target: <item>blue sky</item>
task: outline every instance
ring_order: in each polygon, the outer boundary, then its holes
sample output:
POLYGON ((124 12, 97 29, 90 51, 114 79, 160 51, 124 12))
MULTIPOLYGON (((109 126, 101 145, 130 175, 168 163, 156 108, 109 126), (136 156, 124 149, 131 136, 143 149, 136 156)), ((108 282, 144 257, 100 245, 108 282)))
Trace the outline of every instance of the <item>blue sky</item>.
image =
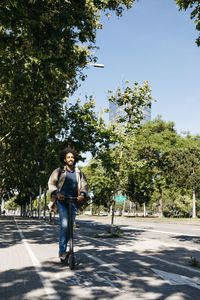
MULTIPOLYGON (((198 35, 198 31, 196 31, 194 22, 190 18, 190 12, 178 11, 174 0, 141 0, 134 4, 131 10, 124 12, 123 17, 119 18, 114 15, 108 20, 106 17, 102 17, 103 29, 98 31, 96 44, 100 49, 94 53, 98 58, 98 62, 105 65, 105 69, 95 68, 91 66, 84 71, 88 76, 71 100, 72 101, 80 95, 82 98, 86 95, 94 94, 96 102, 97 111, 108 107, 107 92, 109 89, 114 90, 126 80, 131 82, 138 81, 141 85, 146 79, 151 87, 153 96, 158 101, 152 105, 152 119, 159 115, 166 121, 173 121, 178 132, 188 131, 194 135, 200 133, 200 47, 197 47, 195 41, 198 35)), ((108 117, 104 116, 107 122, 108 117)))

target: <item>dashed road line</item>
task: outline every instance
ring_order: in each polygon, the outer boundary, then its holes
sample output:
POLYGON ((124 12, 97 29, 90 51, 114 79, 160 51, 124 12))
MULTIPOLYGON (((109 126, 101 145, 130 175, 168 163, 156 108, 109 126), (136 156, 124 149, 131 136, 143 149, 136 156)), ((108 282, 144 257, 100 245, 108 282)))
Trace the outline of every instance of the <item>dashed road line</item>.
POLYGON ((103 266, 107 267, 111 271, 118 273, 121 275, 125 275, 127 274, 117 268, 113 266, 110 265, 101 259, 98 258, 92 255, 87 253, 83 253, 84 255, 93 260, 102 266, 103 266))

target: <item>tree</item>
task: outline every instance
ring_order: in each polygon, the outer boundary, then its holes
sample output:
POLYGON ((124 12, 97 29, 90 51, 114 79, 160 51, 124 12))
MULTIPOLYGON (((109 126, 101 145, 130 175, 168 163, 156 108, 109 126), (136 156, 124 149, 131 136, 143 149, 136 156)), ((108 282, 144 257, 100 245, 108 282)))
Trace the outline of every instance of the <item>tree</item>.
POLYGON ((139 127, 144 117, 144 109, 151 108, 152 101, 156 101, 154 100, 151 94, 151 89, 148 83, 148 81, 144 81, 142 85, 140 85, 135 81, 132 86, 129 85, 129 81, 127 80, 122 88, 120 87, 117 88, 116 92, 109 91, 110 96, 108 97, 109 101, 116 103, 118 107, 120 107, 123 112, 124 113, 120 115, 113 121, 119 125, 118 129, 122 133, 121 135, 124 139, 127 135, 131 135, 135 129, 139 127))
MULTIPOLYGON (((132 6, 133 0, 85 1, 44 0, 12 1, 3 0, 0 4, 0 12, 1 16, 0 27, 0 122, 0 176, 1 194, 5 196, 8 190, 14 194, 18 189, 18 199, 21 204, 30 196, 34 196, 37 192, 39 183, 44 186, 50 170, 58 160, 56 154, 63 144, 86 146, 86 140, 81 144, 77 137, 69 136, 69 122, 68 117, 73 114, 75 123, 79 117, 78 113, 72 113, 76 107, 70 109, 70 113, 65 113, 66 96, 72 93, 77 88, 78 78, 85 79, 82 70, 89 61, 95 60, 91 52, 94 46, 97 32, 102 26, 99 20, 101 12, 107 13, 112 10, 120 17, 124 9, 132 6)), ((85 110, 90 110, 87 123, 94 114, 90 109, 79 105, 80 118, 86 117, 85 110)), ((93 130, 92 134, 87 134, 85 138, 96 137, 93 130)), ((91 141, 90 149, 94 146, 95 142, 91 141)), ((70 119, 71 125, 74 121, 70 119)))
MULTIPOLYGON (((114 11, 118 16, 122 15, 124 9, 132 6, 134 0, 84 1, 78 2, 74 0, 70 1, 46 0, 41 2, 37 0, 19 1, 21 2, 3 0, 0 5, 1 23, 1 46, 2 68, 9 70, 9 74, 4 73, 4 79, 14 75, 16 79, 25 79, 23 75, 32 76, 37 73, 36 80, 39 85, 41 78, 43 83, 46 83, 44 90, 49 86, 53 78, 61 89, 56 91, 58 93, 66 93, 66 81, 69 85, 72 91, 76 85, 77 73, 82 77, 81 70, 92 57, 90 51, 93 47, 98 29, 102 28, 99 18, 102 11, 108 14, 109 11, 114 11), (18 75, 15 71, 19 71, 18 75)), ((49 87, 54 89, 55 86, 49 87)))
POLYGON ((115 102, 118 106, 122 108, 124 113, 117 119, 112 122, 108 130, 110 136, 109 141, 106 145, 106 147, 101 148, 96 159, 100 159, 102 165, 107 171, 106 173, 112 172, 111 178, 115 177, 115 184, 113 187, 113 193, 114 195, 112 203, 112 212, 111 231, 111 235, 113 230, 114 217, 115 205, 115 199, 119 190, 120 180, 120 167, 122 163, 123 158, 124 146, 129 138, 133 135, 135 130, 140 126, 143 119, 144 112, 144 108, 151 107, 151 103, 153 100, 150 87, 146 80, 141 86, 136 82, 133 83, 133 86, 128 85, 128 80, 123 87, 124 88, 118 87, 116 92, 109 91, 109 96, 108 98, 110 102, 115 102), (112 153, 118 153, 117 157, 112 153), (108 147, 110 143, 111 148, 108 147))
MULTIPOLYGON (((136 158, 136 153, 132 152, 128 152, 123 161, 123 163, 121 169, 121 178, 120 189, 122 190, 123 194, 127 196, 131 202, 134 202, 140 205, 144 204, 148 204, 148 203, 151 199, 151 198, 153 191, 153 182, 152 173, 150 169, 144 163, 137 159, 136 158)), ((135 151, 133 150, 135 144, 133 144, 132 147, 132 151, 135 151)))
POLYGON ((200 142, 198 137, 192 137, 189 135, 185 138, 177 134, 175 130, 172 122, 167 123, 158 118, 156 120, 149 122, 136 130, 134 136, 129 136, 124 145, 124 154, 125 158, 122 163, 121 168, 121 181, 120 186, 124 194, 128 195, 131 200, 139 204, 151 202, 156 195, 158 201, 159 215, 161 218, 163 214, 163 199, 165 200, 164 207, 165 214, 173 216, 178 211, 180 216, 189 216, 190 212, 191 203, 189 195, 193 194, 193 216, 196 217, 196 196, 199 191, 200 185, 200 155, 200 142))
POLYGON ((112 203, 113 193, 113 188, 115 181, 115 177, 112 176, 114 172, 111 172, 111 168, 108 172, 108 169, 103 167, 101 161, 99 160, 92 159, 89 164, 89 165, 83 168, 84 173, 85 173, 88 180, 89 190, 93 195, 93 204, 99 206, 97 207, 103 206, 107 209, 109 209, 112 203))
POLYGON ((156 119, 145 124, 138 130, 135 136, 135 142, 132 146, 132 152, 130 147, 129 149, 129 153, 134 152, 134 156, 137 160, 141 170, 146 171, 147 176, 142 178, 145 182, 147 178, 146 190, 149 190, 150 195, 153 190, 156 190, 158 194, 158 198, 159 216, 162 217, 163 215, 163 189, 168 186, 171 181, 171 176, 172 165, 171 161, 174 148, 178 145, 179 141, 179 137, 176 132, 174 128, 174 123, 171 122, 167 123, 160 119, 156 119))
POLYGON ((15 200, 16 196, 12 197, 5 205, 5 208, 9 210, 15 210, 19 207, 16 203, 15 200))
MULTIPOLYGON (((177 4, 179 6, 179 10, 187 10, 188 8, 193 9, 191 13, 191 19, 192 19, 196 20, 194 21, 196 25, 196 28, 199 32, 200 30, 200 4, 199 0, 174 0, 177 4)), ((200 46, 200 36, 199 36, 196 41, 197 45, 200 46)))
POLYGON ((175 170, 175 176, 174 180, 176 183, 176 185, 183 188, 184 187, 192 191, 193 202, 192 217, 195 218, 196 216, 196 195, 200 188, 200 140, 189 135, 184 139, 183 138, 182 147, 174 150, 173 158, 173 162, 175 170))
POLYGON ((66 113, 63 115, 61 120, 63 124, 58 131, 42 130, 37 129, 29 134, 29 129, 25 130, 26 135, 14 135, 17 132, 13 131, 13 136, 7 137, 7 144, 3 141, 1 144, 0 163, 0 174, 2 193, 9 191, 14 195, 17 189, 18 195, 16 201, 21 204, 28 202, 30 197, 34 198, 38 195, 39 185, 43 190, 46 186, 49 175, 55 167, 56 167, 60 164, 58 155, 60 150, 67 145, 76 148, 78 152, 82 151, 83 152, 90 151, 94 154, 97 148, 97 144, 105 142, 103 132, 107 130, 104 122, 101 117, 99 117, 95 111, 95 103, 93 99, 91 99, 82 105, 78 101, 74 105, 70 105, 66 113), (14 176, 17 172, 18 176, 14 176))

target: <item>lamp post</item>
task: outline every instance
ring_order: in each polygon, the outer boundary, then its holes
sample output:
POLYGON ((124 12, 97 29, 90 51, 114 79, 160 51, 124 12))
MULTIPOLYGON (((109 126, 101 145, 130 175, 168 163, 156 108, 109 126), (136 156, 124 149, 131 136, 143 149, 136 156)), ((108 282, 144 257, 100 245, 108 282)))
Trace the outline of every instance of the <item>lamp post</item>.
MULTIPOLYGON (((100 64, 88 62, 86 65, 92 66, 98 68, 104 68, 104 65, 102 64, 100 64)), ((66 97, 68 96, 64 97, 65 103, 66 101, 66 106, 68 106, 68 97, 66 97)), ((69 85, 67 83, 66 87, 68 90, 69 85)))
POLYGON ((90 63, 91 62, 87 63, 89 65, 100 68, 104 68, 104 65, 102 64, 90 63))

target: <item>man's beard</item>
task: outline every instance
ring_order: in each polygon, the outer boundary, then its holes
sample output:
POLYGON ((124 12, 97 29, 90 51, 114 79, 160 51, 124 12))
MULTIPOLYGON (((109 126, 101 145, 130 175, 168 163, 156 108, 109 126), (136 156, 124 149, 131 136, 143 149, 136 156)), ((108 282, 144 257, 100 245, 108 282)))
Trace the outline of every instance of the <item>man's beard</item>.
POLYGON ((67 164, 65 165, 72 166, 72 165, 75 166, 75 162, 71 161, 65 163, 67 164))

